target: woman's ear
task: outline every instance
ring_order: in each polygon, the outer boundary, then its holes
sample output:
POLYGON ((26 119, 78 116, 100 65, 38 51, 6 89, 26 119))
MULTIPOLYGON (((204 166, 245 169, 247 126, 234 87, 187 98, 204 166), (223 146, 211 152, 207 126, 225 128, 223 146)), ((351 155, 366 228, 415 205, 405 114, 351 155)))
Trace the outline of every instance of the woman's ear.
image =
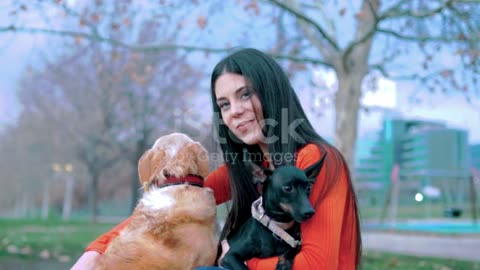
POLYGON ((254 184, 259 183, 264 183, 267 178, 268 171, 265 171, 269 169, 265 169, 258 165, 252 162, 248 162, 247 164, 246 162, 246 167, 250 169, 252 173, 253 179, 252 179, 254 184))
POLYGON ((320 159, 320 160, 308 167, 304 170, 305 173, 308 179, 315 179, 321 170, 321 169, 323 166, 324 161, 327 154, 326 152, 320 159))

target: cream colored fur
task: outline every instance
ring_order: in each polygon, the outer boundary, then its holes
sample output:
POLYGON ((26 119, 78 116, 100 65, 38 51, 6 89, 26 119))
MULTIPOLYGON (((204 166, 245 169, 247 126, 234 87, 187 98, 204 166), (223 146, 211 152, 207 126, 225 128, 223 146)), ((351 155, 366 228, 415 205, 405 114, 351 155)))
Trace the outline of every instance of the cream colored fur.
POLYGON ((141 158, 138 166, 140 181, 145 188, 145 193, 133 213, 131 223, 111 243, 99 261, 99 270, 113 269, 118 270, 134 269, 139 270, 190 270, 198 266, 213 265, 217 249, 217 244, 215 220, 216 208, 212 190, 184 184, 160 188, 150 184, 155 181, 162 183, 168 176, 183 177, 189 174, 193 174, 206 177, 208 173, 208 152, 199 144, 183 134, 175 133, 159 138, 155 143, 141 158))

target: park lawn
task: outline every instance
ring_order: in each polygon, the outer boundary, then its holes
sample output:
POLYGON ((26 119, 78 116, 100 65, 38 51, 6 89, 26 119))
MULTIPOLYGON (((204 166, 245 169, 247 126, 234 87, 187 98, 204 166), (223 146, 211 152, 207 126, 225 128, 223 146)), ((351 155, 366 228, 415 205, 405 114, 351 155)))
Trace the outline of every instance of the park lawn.
POLYGON ((402 270, 417 269, 428 270, 471 270, 480 269, 480 261, 474 262, 441 258, 423 257, 419 257, 370 251, 364 251, 362 258, 362 270, 385 270, 389 269, 402 270))
POLYGON ((76 259, 83 251, 88 243, 104 232, 112 228, 116 224, 93 224, 83 221, 74 221, 64 222, 60 220, 13 219, 0 219, 0 257, 13 256, 29 259, 36 259, 55 260, 67 262, 76 259))
MULTIPOLYGON (((16 262, 20 261, 25 264, 43 264, 51 262, 57 266, 62 263, 64 269, 68 268, 80 256, 87 244, 99 235, 113 227, 116 224, 93 224, 83 221, 77 221, 63 222, 59 220, 47 220, 47 221, 27 219, 0 219, 0 266, 12 261, 16 262)), ((396 269, 400 270, 407 269, 430 269, 447 270, 451 269, 468 270, 480 269, 480 262, 474 262, 437 258, 422 258, 411 256, 366 251, 363 255, 363 269, 368 270, 373 270, 396 269)), ((58 269, 63 269, 61 265, 58 269)))
MULTIPOLYGON (((423 219, 446 218, 444 215, 445 205, 443 204, 437 203, 429 206, 428 208, 424 205, 399 205, 397 211, 396 219, 423 219)), ((383 206, 378 205, 376 206, 360 206, 360 211, 362 219, 367 220, 380 220, 382 216, 383 206)), ((461 218, 467 220, 472 220, 472 213, 470 204, 466 204, 459 207, 463 210, 461 218)), ((390 213, 387 211, 384 218, 389 218, 390 213)))

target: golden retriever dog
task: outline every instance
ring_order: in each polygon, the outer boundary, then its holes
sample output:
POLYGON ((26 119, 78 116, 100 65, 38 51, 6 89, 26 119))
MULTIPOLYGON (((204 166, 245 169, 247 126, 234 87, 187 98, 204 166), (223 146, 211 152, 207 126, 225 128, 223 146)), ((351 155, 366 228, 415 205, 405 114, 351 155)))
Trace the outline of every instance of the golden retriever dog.
POLYGON ((209 167, 208 153, 199 143, 194 141, 184 134, 174 133, 158 138, 152 148, 145 152, 139 161, 138 167, 139 177, 144 189, 144 193, 132 215, 131 223, 111 242, 104 255, 100 257, 97 270, 130 270, 189 270, 199 266, 214 265, 217 249, 217 240, 215 219, 216 211, 215 201, 212 190, 202 187, 203 179, 207 176, 209 167))

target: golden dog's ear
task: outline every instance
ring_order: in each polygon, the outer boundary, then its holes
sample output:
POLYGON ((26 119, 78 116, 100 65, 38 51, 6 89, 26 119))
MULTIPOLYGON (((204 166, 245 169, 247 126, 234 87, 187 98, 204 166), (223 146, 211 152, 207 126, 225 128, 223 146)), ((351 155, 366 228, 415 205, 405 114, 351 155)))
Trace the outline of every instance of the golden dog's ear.
POLYGON ((201 177, 206 178, 209 172, 209 158, 208 151, 199 143, 194 143, 192 146, 192 151, 195 153, 196 161, 198 169, 198 175, 203 176, 201 177))
POLYGON ((163 181, 164 177, 160 174, 162 169, 166 163, 166 154, 164 150, 156 148, 151 149, 146 151, 142 156, 139 161, 138 167, 139 179, 143 187, 145 187, 153 181, 163 181))
POLYGON ((138 165, 138 170, 139 180, 142 185, 149 181, 151 176, 151 172, 153 168, 151 168, 150 160, 154 154, 152 150, 148 149, 142 156, 139 160, 138 165))

